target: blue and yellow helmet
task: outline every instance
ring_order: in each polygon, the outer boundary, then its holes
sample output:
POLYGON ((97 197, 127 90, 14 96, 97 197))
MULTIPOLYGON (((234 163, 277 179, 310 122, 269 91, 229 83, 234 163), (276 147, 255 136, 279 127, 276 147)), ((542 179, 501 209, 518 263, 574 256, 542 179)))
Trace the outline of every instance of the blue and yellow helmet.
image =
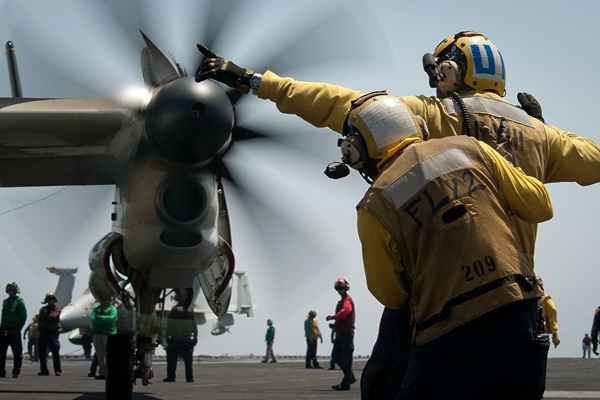
POLYGON ((440 61, 447 59, 462 58, 462 63, 464 63, 463 81, 464 85, 478 91, 491 91, 496 93, 501 96, 504 96, 506 92, 506 73, 503 58, 497 47, 482 33, 470 31, 464 31, 447 37, 437 45, 434 52, 434 56, 440 61))

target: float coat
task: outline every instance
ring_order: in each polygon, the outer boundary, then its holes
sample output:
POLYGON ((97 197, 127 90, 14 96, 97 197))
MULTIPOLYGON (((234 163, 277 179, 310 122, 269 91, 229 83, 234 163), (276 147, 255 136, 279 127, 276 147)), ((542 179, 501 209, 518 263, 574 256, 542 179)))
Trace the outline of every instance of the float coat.
POLYGON ((541 182, 522 173, 486 144, 465 136, 460 136, 411 144, 380 175, 358 206, 358 223, 369 289, 386 306, 400 308, 408 304, 415 325, 416 343, 421 345, 500 307, 521 300, 543 297, 543 289, 536 282, 533 266, 523 254, 523 246, 514 229, 514 221, 517 217, 534 224, 552 218, 552 207, 548 193, 541 182), (395 284, 382 283, 381 275, 394 278, 395 284), (386 262, 380 264, 382 252, 388 255, 386 262), (379 226, 378 230, 372 231, 372 226, 379 226))

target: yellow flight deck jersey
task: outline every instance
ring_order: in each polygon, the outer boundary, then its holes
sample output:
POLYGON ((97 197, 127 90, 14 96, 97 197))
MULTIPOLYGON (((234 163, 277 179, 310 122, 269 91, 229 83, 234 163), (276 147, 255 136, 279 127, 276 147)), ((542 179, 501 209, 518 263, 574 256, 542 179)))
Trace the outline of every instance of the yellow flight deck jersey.
MULTIPOLYGON (((527 115, 523 110, 504 101, 496 94, 486 92, 464 95, 463 99, 471 114, 478 123, 489 127, 495 133, 503 120, 506 125, 515 162, 526 174, 533 176, 544 182, 577 182, 582 185, 589 185, 600 181, 600 148, 594 141, 543 123, 527 115)), ((332 84, 297 81, 291 78, 283 78, 267 70, 262 77, 262 81, 257 93, 258 97, 273 101, 281 112, 295 114, 317 127, 327 127, 341 133, 353 100, 361 96, 361 92, 332 84)), ((390 243, 390 235, 382 224, 368 213, 359 211, 359 224, 362 236, 377 237, 384 241, 369 240, 369 254, 374 255, 365 259, 365 271, 370 278, 369 286, 383 304, 394 308, 405 302, 393 267, 397 261, 382 243, 390 243)), ((411 113, 423 119, 432 138, 437 138, 462 134, 462 116, 453 99, 421 96, 404 96, 399 97, 411 113)), ((532 266, 537 225, 532 223, 515 221, 517 226, 516 235, 523 241, 523 250, 528 263, 532 266)))

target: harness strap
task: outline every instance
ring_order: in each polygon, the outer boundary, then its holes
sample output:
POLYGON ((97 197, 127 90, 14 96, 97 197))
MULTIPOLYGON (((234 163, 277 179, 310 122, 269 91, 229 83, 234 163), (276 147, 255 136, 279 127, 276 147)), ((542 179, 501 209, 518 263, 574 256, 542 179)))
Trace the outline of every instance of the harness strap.
POLYGON ((449 318, 453 308, 505 285, 513 283, 517 283, 524 290, 528 292, 533 290, 537 283, 537 279, 518 274, 513 274, 495 280, 464 293, 448 301, 443 307, 441 312, 420 323, 417 323, 416 328, 417 332, 424 331, 432 326, 449 318))

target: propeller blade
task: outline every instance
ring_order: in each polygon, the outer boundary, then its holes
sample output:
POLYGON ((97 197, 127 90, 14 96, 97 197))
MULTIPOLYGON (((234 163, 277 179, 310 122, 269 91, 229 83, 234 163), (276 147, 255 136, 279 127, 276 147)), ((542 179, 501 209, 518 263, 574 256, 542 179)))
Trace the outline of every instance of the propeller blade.
POLYGON ((339 1, 324 2, 316 0, 296 3, 261 2, 261 8, 252 3, 239 3, 233 12, 228 13, 227 20, 220 20, 221 27, 219 41, 203 44, 220 56, 231 59, 240 65, 262 72, 268 68, 280 73, 296 72, 301 68, 342 61, 347 65, 350 60, 364 66, 366 60, 376 56, 379 49, 366 39, 373 37, 373 27, 364 25, 364 15, 370 13, 368 4, 353 4, 349 6, 347 2, 339 1), (269 20, 269 25, 253 24, 253 21, 269 20), (275 20, 272 16, 274 11, 278 15, 275 20))
POLYGON ((157 87, 181 77, 183 73, 174 62, 161 51, 148 37, 141 29, 140 32, 146 45, 142 50, 141 57, 142 70, 144 80, 147 85, 157 87))
POLYGON ((204 20, 204 26, 202 34, 203 44, 210 49, 214 49, 216 47, 225 27, 227 22, 234 13, 240 8, 239 6, 240 2, 237 0, 212 0, 209 5, 204 20))
POLYGON ((80 97, 82 93, 81 87, 85 88, 85 94, 92 93, 97 96, 110 97, 124 88, 134 85, 143 85, 139 68, 139 38, 137 43, 125 34, 124 30, 113 17, 104 2, 89 2, 73 1, 66 7, 58 7, 53 2, 19 3, 9 8, 6 18, 17 21, 11 38, 19 49, 19 57, 24 60, 20 63, 26 96, 63 96, 65 91, 61 86, 63 80, 55 79, 54 72, 72 83, 70 87, 79 87, 75 97, 80 97), (44 88, 44 93, 32 93, 27 87, 44 88))
POLYGON ((330 184, 322 174, 320 165, 312 171, 312 162, 304 160, 295 153, 276 152, 269 146, 255 146, 257 149, 246 149, 250 146, 236 146, 227 157, 227 166, 237 184, 233 185, 227 179, 224 183, 227 194, 234 248, 237 259, 243 261, 242 269, 251 268, 259 276, 269 276, 268 282, 276 282, 276 287, 290 285, 289 291, 293 291, 296 285, 292 276, 296 273, 287 268, 294 260, 297 265, 319 265, 335 256, 330 251, 330 245, 337 245, 338 239, 330 236, 330 232, 322 227, 324 222, 331 216, 320 208, 315 206, 323 195, 321 186, 313 184, 322 176, 321 183, 330 184), (283 159, 288 165, 280 169, 283 159), (267 154, 274 155, 270 160, 267 154))
POLYGON ((230 182, 232 185, 237 186, 237 183, 227 166, 222 159, 219 159, 215 161, 215 172, 217 175, 230 182))
POLYGON ((227 87, 226 92, 226 93, 230 100, 233 105, 235 106, 244 95, 244 93, 236 89, 228 88, 227 87))
POLYGON ((232 137, 235 142, 250 140, 257 139, 265 139, 271 137, 266 134, 256 130, 235 126, 232 132, 232 137))

